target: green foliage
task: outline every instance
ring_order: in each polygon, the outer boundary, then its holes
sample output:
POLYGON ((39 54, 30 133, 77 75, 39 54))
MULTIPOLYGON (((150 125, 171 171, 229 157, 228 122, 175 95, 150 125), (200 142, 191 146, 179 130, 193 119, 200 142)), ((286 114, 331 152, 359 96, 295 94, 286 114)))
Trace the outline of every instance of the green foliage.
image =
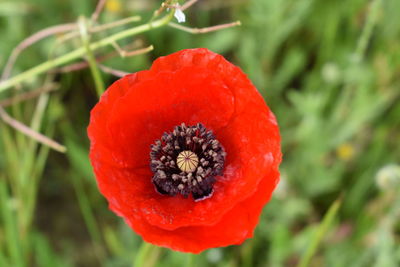
MULTIPOLYGON (((281 129, 284 157, 281 169, 281 184, 263 213, 253 239, 246 241, 243 245, 209 250, 199 255, 190 256, 160 248, 141 246, 141 241, 120 218, 111 213, 98 191, 87 155, 89 146, 86 134, 90 110, 97 100, 94 82, 89 69, 57 75, 53 73, 32 77, 16 89, 0 93, 0 101, 27 91, 32 91, 51 81, 58 85, 57 90, 5 108, 10 115, 33 129, 59 141, 67 147, 66 155, 52 151, 0 121, 0 266, 131 266, 136 262, 157 266, 180 266, 185 263, 197 266, 295 266, 300 263, 304 266, 359 266, 394 267, 400 265, 400 186, 377 186, 400 178, 396 172, 377 175, 378 171, 388 164, 400 164, 400 49, 400 21, 398 17, 399 0, 331 0, 327 1, 305 0, 249 0, 245 1, 201 1, 186 11, 187 25, 201 28, 240 19, 242 26, 196 36, 171 28, 156 29, 133 37, 144 46, 154 45, 154 50, 148 54, 125 58, 115 57, 103 63, 130 73, 147 68, 155 57, 189 47, 206 47, 224 55, 244 70, 258 88, 277 117, 281 129), (340 209, 336 201, 342 195, 340 209)), ((96 1, 4 0, 0 4, 0 70, 5 64, 8 56, 19 42, 28 36, 48 26, 76 21, 81 14, 89 18, 96 1)), ((82 45, 79 38, 69 44, 54 46, 57 36, 46 39, 28 48, 16 62, 13 75, 47 61, 51 51, 60 56, 82 45)), ((109 0, 100 22, 109 22, 139 14, 146 22, 158 5, 158 1, 109 0)), ((109 84, 117 78, 101 72, 105 85, 109 84)), ((96 56, 112 52, 112 46, 95 51, 96 56)), ((115 33, 131 26, 125 25, 109 31, 115 33)), ((119 42, 121 46, 133 43, 129 38, 119 42)), ((109 35, 101 32, 94 40, 109 35)))

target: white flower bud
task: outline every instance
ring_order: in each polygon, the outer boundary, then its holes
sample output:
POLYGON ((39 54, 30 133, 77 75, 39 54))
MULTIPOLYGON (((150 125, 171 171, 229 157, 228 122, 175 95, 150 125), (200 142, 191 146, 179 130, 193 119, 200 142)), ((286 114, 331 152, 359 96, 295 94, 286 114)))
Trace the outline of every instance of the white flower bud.
POLYGON ((325 64, 324 64, 321 71, 322 77, 327 83, 337 83, 341 78, 341 71, 338 66, 335 63, 329 62, 325 64))
POLYGON ((178 23, 182 23, 185 22, 186 18, 185 19, 185 14, 183 12, 180 8, 176 8, 175 11, 174 15, 178 22, 178 23))
POLYGON ((381 190, 391 190, 400 186, 400 165, 390 164, 385 166, 378 171, 376 175, 376 182, 378 186, 381 190))
POLYGON ((212 263, 216 263, 220 262, 223 256, 221 250, 217 248, 212 249, 208 250, 206 256, 209 262, 212 263))

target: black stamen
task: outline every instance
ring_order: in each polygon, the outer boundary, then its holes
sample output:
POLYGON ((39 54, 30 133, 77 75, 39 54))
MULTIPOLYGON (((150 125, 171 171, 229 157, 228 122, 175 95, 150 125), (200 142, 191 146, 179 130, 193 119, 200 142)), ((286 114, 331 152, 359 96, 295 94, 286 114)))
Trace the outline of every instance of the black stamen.
POLYGON ((183 123, 175 127, 172 132, 163 134, 160 140, 156 140, 151 147, 150 157, 151 159, 150 166, 153 173, 152 181, 157 191, 162 194, 173 196, 179 193, 186 197, 192 194, 193 198, 197 201, 210 197, 213 192, 213 185, 216 180, 216 176, 222 175, 224 164, 226 154, 223 147, 215 137, 212 132, 208 130, 200 123, 194 126, 187 126, 183 123))

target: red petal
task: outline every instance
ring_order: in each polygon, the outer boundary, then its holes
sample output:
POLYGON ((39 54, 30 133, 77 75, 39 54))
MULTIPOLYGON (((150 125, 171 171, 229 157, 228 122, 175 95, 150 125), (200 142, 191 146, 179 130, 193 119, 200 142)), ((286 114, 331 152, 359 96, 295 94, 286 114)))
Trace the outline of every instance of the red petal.
MULTIPOLYGON (((274 119, 268 116, 265 110, 254 108, 256 109, 250 109, 235 118, 225 127, 216 132, 217 139, 223 144, 227 152, 226 166, 222 177, 218 177, 214 189, 214 193, 211 198, 198 202, 175 197, 156 197, 148 199, 142 206, 142 210, 151 207, 152 212, 145 212, 144 216, 150 224, 169 230, 190 225, 210 225, 221 219, 225 212, 229 210, 239 202, 255 192, 262 177, 271 169, 276 169, 280 161, 279 137, 274 119)), ((253 108, 257 103, 252 103, 253 108)))
POLYGON ((150 145, 160 138, 164 132, 171 132, 174 126, 179 125, 183 122, 189 125, 193 125, 200 122, 210 129, 216 130, 226 126, 233 113, 234 101, 231 91, 212 73, 204 69, 192 66, 184 68, 174 73, 164 72, 158 74, 152 79, 140 82, 131 87, 129 92, 122 98, 117 100, 109 120, 106 126, 111 134, 114 144, 114 152, 120 160, 125 162, 125 166, 131 168, 149 166, 150 145), (214 101, 209 101, 211 96, 214 101))
MULTIPOLYGON (((276 170, 281 159, 279 131, 274 117, 255 88, 240 69, 228 62, 221 56, 204 49, 194 49, 181 51, 155 61, 150 70, 127 76, 112 85, 93 110, 88 131, 91 142, 91 159, 101 191, 109 201, 113 210, 130 221, 136 230, 142 233, 145 239, 164 231, 172 240, 195 239, 190 232, 195 228, 198 234, 205 236, 221 235, 217 232, 205 233, 211 229, 225 233, 223 223, 233 219, 234 210, 238 211, 241 203, 259 189, 261 178, 272 170, 276 170), (151 182, 151 173, 149 169, 149 146, 164 133, 183 122, 192 126, 200 121, 208 128, 214 131, 218 140, 222 143, 228 154, 223 177, 218 177, 214 194, 211 198, 198 202, 180 197, 168 197, 157 194, 151 182), (178 230, 188 237, 173 237, 178 230), (155 233, 144 233, 153 229, 155 233)), ((263 192, 269 197, 275 185, 277 177, 263 182, 268 183, 263 192)), ((231 233, 228 226, 226 235, 232 235, 231 240, 244 240, 231 233)), ((244 225, 237 220, 233 220, 237 231, 244 225)), ((215 241, 215 246, 232 244, 215 241)), ((163 238, 161 245, 169 246, 163 238)), ((238 214, 246 213, 247 207, 238 214)), ((182 250, 178 245, 174 245, 177 249, 182 250)))
POLYGON ((198 253, 208 248, 232 245, 241 243, 246 239, 252 237, 255 228, 258 222, 262 208, 269 199, 275 185, 279 179, 279 174, 277 170, 273 169, 262 180, 257 190, 254 194, 238 204, 231 210, 226 213, 216 224, 209 226, 192 226, 184 227, 169 231, 150 225, 142 218, 140 213, 135 208, 131 208, 129 202, 119 203, 110 200, 110 208, 115 212, 126 219, 127 223, 140 235, 148 242, 158 245, 168 247, 172 249, 184 252, 198 253), (129 207, 123 205, 129 203, 129 207), (131 210, 129 214, 125 212, 131 210))

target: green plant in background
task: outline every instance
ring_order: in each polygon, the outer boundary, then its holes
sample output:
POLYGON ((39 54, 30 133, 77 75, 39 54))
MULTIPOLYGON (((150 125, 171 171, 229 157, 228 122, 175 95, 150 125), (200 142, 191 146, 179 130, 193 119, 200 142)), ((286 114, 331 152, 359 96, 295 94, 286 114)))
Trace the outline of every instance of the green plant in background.
MULTIPOLYGON (((328 1, 296 0, 201 1, 185 12, 187 22, 178 26, 195 25, 202 27, 240 19, 242 26, 204 35, 193 35, 170 28, 154 29, 135 36, 134 48, 154 46, 152 53, 123 58, 114 55, 106 59, 102 57, 113 53, 111 45, 116 37, 127 37, 136 33, 141 22, 128 21, 126 25, 123 18, 140 15, 146 26, 160 2, 108 0, 96 24, 90 25, 90 19, 80 19, 81 33, 68 42, 63 42, 69 35, 63 33, 30 46, 16 61, 12 77, 23 77, 0 84, 0 103, 0 147, 0 266, 131 266, 142 259, 150 266, 181 266, 184 260, 202 266, 396 266, 400 264, 399 228, 399 195, 398 179, 400 132, 399 78, 400 54, 400 22, 397 18, 400 3, 396 0, 372 0, 328 1), (96 91, 111 83, 114 78, 103 70, 132 72, 146 68, 154 57, 190 47, 205 47, 225 55, 242 68, 256 84, 276 114, 281 126, 284 156, 281 184, 261 220, 254 238, 237 247, 213 249, 189 259, 183 254, 152 247, 139 247, 141 242, 121 220, 110 213, 103 199, 98 193, 87 157, 88 145, 86 133, 90 109, 97 100, 96 91), (90 72, 82 65, 72 65, 68 68, 52 68, 85 55, 90 63, 90 72), (114 28, 86 35, 85 30, 117 21, 122 23, 114 28), (50 139, 58 140, 67 148, 65 155, 51 150, 40 141, 62 151, 64 147, 50 139), (30 128, 29 137, 12 128, 9 124, 24 132, 30 128), (35 72, 24 72, 34 67, 35 72), (82 40, 90 45, 82 46, 82 40)), ((18 0, 0 2, 0 64, 2 70, 13 48, 27 36, 53 25, 74 21, 81 15, 90 18, 96 3, 89 1, 18 0)), ((173 19, 171 9, 169 17, 156 17, 153 22, 173 19)), ((120 41, 118 48, 129 46, 129 38, 120 41)))

